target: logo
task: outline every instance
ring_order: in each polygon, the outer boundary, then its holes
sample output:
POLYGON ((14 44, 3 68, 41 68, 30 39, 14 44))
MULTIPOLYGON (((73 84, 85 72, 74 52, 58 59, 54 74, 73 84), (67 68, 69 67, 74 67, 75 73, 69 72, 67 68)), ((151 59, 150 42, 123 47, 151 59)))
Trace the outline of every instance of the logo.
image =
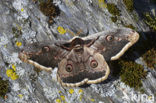
POLYGON ((136 101, 137 103, 141 102, 139 103, 154 103, 154 95, 152 94, 153 95, 141 94, 135 94, 132 92, 130 96, 130 97, 124 92, 123 91, 124 97, 121 98, 125 100, 124 101, 123 103, 130 103, 130 101, 134 101, 132 102, 136 101))

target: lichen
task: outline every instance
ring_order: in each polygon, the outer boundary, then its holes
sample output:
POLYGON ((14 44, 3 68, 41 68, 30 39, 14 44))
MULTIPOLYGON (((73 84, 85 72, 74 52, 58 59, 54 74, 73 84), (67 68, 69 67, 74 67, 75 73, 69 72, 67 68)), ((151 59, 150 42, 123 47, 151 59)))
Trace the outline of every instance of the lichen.
POLYGON ((15 38, 18 38, 21 34, 22 36, 22 32, 20 28, 16 27, 12 27, 12 32, 15 38))
POLYGON ((22 42, 16 41, 16 43, 15 43, 17 47, 18 47, 22 46, 22 42))
POLYGON ((128 28, 135 29, 135 27, 131 24, 127 25, 123 25, 128 28))
POLYGON ((61 103, 61 99, 56 99, 55 103, 56 102, 57 103, 61 103))
POLYGON ((131 12, 134 10, 134 1, 132 0, 123 0, 124 3, 128 11, 131 12))
POLYGON ((56 6, 53 4, 53 0, 48 0, 44 2, 42 2, 44 1, 40 2, 39 7, 41 11, 44 15, 49 17, 49 22, 50 24, 53 23, 53 18, 59 15, 60 13, 60 9, 56 6))
POLYGON ((146 12, 148 13, 144 13, 144 21, 149 27, 155 31, 156 31, 156 17, 153 17, 149 14, 151 13, 146 12))
POLYGON ((91 102, 95 102, 95 99, 91 98, 90 99, 91 102))
POLYGON ((131 88, 135 88, 137 90, 142 87, 142 82, 141 80, 145 78, 147 74, 148 73, 144 70, 143 66, 132 61, 129 61, 121 59, 117 61, 113 61, 115 62, 110 64, 113 65, 115 71, 113 72, 117 72, 112 75, 118 76, 116 75, 120 75, 121 81, 125 83, 125 84, 130 86, 131 88))
POLYGON ((16 66, 14 65, 12 65, 12 69, 7 69, 6 71, 6 75, 12 79, 13 80, 15 80, 19 78, 20 77, 16 74, 15 70, 16 72, 16 66))
POLYGON ((9 90, 9 84, 8 80, 3 80, 1 76, 0 78, 0 97, 3 97, 4 99, 4 97, 9 90))
POLYGON ((99 7, 102 8, 107 8, 107 4, 105 0, 98 0, 99 7))
POLYGON ((116 16, 120 16, 120 11, 115 4, 112 3, 108 3, 107 6, 108 11, 113 15, 116 16))
POLYGON ((143 55, 143 58, 146 63, 148 67, 152 68, 156 68, 156 49, 154 48, 153 48, 149 50, 143 55))
POLYGON ((74 89, 69 89, 69 93, 72 94, 74 93, 74 89))
POLYGON ((146 70, 145 72, 143 66, 134 62, 130 61, 129 62, 125 61, 120 61, 120 65, 122 65, 120 76, 121 77, 121 81, 123 81, 123 82, 131 87, 134 87, 136 89, 140 88, 142 85, 141 79, 144 79, 146 77, 147 73, 146 70))
POLYGON ((62 33, 62 35, 66 33, 66 28, 65 30, 62 26, 58 26, 57 30, 61 35, 62 33))
POLYGON ((114 24, 117 20, 117 17, 115 16, 116 17, 111 17, 112 22, 114 22, 114 24))
POLYGON ((140 93, 144 94, 145 93, 145 89, 143 88, 141 88, 139 89, 140 93))

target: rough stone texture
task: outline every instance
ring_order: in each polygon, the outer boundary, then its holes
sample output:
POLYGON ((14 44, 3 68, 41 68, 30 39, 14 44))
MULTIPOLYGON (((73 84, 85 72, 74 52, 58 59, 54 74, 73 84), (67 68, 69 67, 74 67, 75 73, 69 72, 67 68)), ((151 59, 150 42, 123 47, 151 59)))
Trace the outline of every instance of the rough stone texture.
MULTIPOLYGON (((87 87, 79 88, 68 88, 64 89, 57 83, 56 76, 57 66, 51 74, 44 71, 38 73, 33 69, 34 67, 30 65, 21 62, 18 57, 18 52, 23 48, 25 44, 42 41, 60 39, 69 40, 74 36, 69 33, 62 35, 58 34, 57 27, 60 26, 70 29, 71 31, 75 33, 82 29, 80 36, 84 36, 89 35, 94 33, 112 28, 122 27, 121 19, 125 24, 132 24, 136 27, 138 31, 143 32, 148 32, 149 28, 139 17, 139 12, 142 12, 139 7, 145 7, 141 5, 149 4, 146 0, 135 0, 136 5, 136 9, 131 13, 128 12, 125 7, 122 0, 106 0, 110 3, 115 3, 121 11, 121 15, 117 22, 113 23, 110 19, 111 15, 106 8, 100 8, 98 5, 98 0, 53 0, 54 3, 60 7, 61 14, 53 20, 56 22, 52 25, 47 25, 48 18, 41 13, 37 6, 33 1, 29 0, 0 0, 0 74, 4 79, 8 79, 10 84, 10 91, 11 92, 7 93, 8 98, 4 100, 5 99, 0 98, 0 103, 56 103, 60 103, 60 100, 65 103, 89 103, 93 102, 98 103, 139 103, 136 99, 131 99, 133 93, 140 95, 141 93, 136 91, 132 88, 130 88, 120 81, 120 79, 111 77, 111 74, 109 77, 104 83, 98 84, 94 84, 87 87), (15 80, 12 80, 6 76, 6 70, 11 67, 12 64, 16 65, 16 72, 19 76, 19 79, 15 80), (12 30, 13 27, 17 28, 17 30, 21 31, 21 35, 16 38, 12 30), (18 47, 16 44, 16 41, 22 42, 22 46, 18 47), (134 15, 137 16, 138 20, 135 20, 134 15), (141 4, 137 3, 140 1, 141 4), (65 100, 62 98, 65 97, 65 100), (72 90, 74 91, 72 94, 72 90)), ((156 92, 156 70, 150 70, 145 66, 144 67, 149 70, 147 78, 143 82, 143 87, 147 96, 154 95, 156 92)), ((144 65, 141 57, 135 60, 138 63, 144 65)), ((141 101, 140 103, 154 103, 154 100, 150 102, 150 99, 149 102, 145 101, 141 101)), ((149 11, 151 8, 143 8, 149 11)), ((155 99, 156 102, 156 96, 155 99)))

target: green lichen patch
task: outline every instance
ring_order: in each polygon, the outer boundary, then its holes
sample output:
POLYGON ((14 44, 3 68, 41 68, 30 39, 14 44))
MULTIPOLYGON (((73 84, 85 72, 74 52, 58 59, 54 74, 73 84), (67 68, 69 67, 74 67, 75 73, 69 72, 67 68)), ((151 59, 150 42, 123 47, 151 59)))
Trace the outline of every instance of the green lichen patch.
POLYGON ((153 48, 149 50, 143 55, 143 58, 146 63, 148 67, 152 68, 156 68, 156 49, 154 48, 153 48))
POLYGON ((116 17, 111 17, 112 22, 114 22, 114 24, 117 20, 117 17, 115 16, 116 17))
POLYGON ((39 75, 39 74, 42 70, 39 69, 35 67, 34 70, 38 75, 39 75))
POLYGON ((128 28, 135 29, 135 27, 131 24, 127 25, 123 25, 128 28))
POLYGON ((22 36, 22 32, 20 28, 16 27, 12 27, 12 32, 15 38, 18 38, 21 34, 22 36))
POLYGON ((123 0, 124 3, 128 11, 131 12, 134 10, 134 1, 132 0, 123 0))
POLYGON ((116 73, 114 73, 115 76, 119 74, 122 82, 124 82, 127 86, 128 84, 131 88, 135 88, 137 90, 142 87, 142 82, 141 80, 145 78, 147 74, 146 70, 145 72, 143 66, 132 61, 121 60, 121 59, 117 61, 112 61, 115 62, 110 64, 113 64, 114 69, 116 73))
POLYGON ((39 7, 42 13, 45 15, 49 17, 49 22, 50 24, 53 23, 53 18, 59 15, 60 13, 60 11, 58 7, 53 4, 53 0, 48 0, 44 2, 40 2, 39 7))
POLYGON ((139 89, 140 93, 144 94, 145 93, 145 89, 143 88, 141 88, 139 89))
POLYGON ((143 66, 134 62, 130 61, 125 61, 121 60, 119 63, 120 66, 121 64, 121 70, 120 74, 121 80, 122 81, 127 85, 136 89, 140 88, 142 85, 141 79, 144 79, 146 77, 147 73, 146 70, 145 72, 143 66))
POLYGON ((112 3, 108 3, 107 6, 108 11, 113 15, 116 16, 120 16, 120 11, 115 4, 112 3))
POLYGON ((152 17, 149 13, 145 13, 144 16, 144 21, 149 27, 155 31, 156 31, 156 17, 152 17))
POLYGON ((4 99, 4 97, 9 90, 9 84, 8 80, 2 80, 1 76, 0 78, 0 97, 3 97, 4 99))

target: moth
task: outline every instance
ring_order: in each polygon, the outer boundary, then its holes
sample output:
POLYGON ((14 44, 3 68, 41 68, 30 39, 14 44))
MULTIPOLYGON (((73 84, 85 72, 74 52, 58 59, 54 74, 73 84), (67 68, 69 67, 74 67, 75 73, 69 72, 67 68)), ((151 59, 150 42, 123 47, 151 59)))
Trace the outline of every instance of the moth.
POLYGON ((75 87, 80 86, 86 84, 90 84, 99 83, 107 79, 110 73, 110 69, 106 61, 110 61, 115 60, 121 57, 125 52, 130 47, 137 42, 139 38, 139 34, 135 31, 131 29, 127 28, 122 28, 120 29, 114 29, 106 31, 99 32, 85 37, 75 37, 72 39, 68 41, 45 41, 40 43, 36 43, 29 45, 26 46, 19 54, 19 58, 24 62, 31 64, 36 67, 42 70, 51 71, 54 67, 58 66, 57 77, 58 82, 63 86, 66 87, 75 87))

